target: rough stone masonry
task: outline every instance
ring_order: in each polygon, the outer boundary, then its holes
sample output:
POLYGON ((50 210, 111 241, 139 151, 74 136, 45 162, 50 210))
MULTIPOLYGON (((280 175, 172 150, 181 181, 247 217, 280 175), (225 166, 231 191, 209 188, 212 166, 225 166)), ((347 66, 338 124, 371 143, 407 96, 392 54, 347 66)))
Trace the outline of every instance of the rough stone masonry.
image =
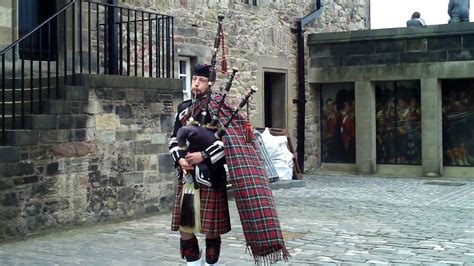
POLYGON ((82 80, 82 86, 69 86, 64 88, 66 99, 54 106, 58 115, 39 115, 29 132, 37 133, 15 138, 12 146, 0 146, 0 239, 20 235, 24 236, 41 230, 71 225, 88 224, 103 221, 131 218, 167 210, 173 194, 175 178, 173 165, 169 159, 167 144, 174 120, 174 105, 182 97, 179 80, 156 80, 144 82, 144 78, 101 76, 90 76, 82 80), (112 80, 123 79, 117 83, 112 80))

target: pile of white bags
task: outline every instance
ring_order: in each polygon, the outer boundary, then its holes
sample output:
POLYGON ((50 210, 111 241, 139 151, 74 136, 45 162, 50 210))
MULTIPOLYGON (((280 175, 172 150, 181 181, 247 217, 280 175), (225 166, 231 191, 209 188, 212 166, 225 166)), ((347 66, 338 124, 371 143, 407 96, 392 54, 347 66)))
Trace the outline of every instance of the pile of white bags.
POLYGON ((288 150, 287 143, 287 136, 275 136, 271 135, 269 129, 266 127, 264 131, 261 135, 266 149, 277 172, 280 180, 291 180, 293 175, 293 154, 288 150))

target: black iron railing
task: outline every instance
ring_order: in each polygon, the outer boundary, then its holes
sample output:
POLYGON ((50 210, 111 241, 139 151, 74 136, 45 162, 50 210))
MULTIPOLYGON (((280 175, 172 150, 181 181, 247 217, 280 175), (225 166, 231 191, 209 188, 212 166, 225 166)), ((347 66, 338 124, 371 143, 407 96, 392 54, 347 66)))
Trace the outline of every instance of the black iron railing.
POLYGON ((0 72, 1 78, 1 138, 3 142, 6 130, 24 128, 26 115, 42 112, 45 99, 58 98, 59 89, 53 90, 63 85, 75 83, 75 74, 85 73, 121 75, 164 78, 174 78, 174 44, 173 17, 157 13, 86 0, 73 0, 59 11, 0 52, 1 68, 0 72))

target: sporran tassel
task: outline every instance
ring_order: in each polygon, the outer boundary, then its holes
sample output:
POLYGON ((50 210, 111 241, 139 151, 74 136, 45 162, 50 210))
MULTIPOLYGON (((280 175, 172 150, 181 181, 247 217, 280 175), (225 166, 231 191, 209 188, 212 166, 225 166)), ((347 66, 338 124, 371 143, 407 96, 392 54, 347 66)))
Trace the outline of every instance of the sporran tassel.
MULTIPOLYGON (((201 229, 200 214, 200 194, 199 189, 195 187, 194 182, 185 182, 182 187, 181 208, 181 214, 180 231, 187 233, 199 233, 201 229)), ((183 178, 188 178, 188 176, 183 178)))

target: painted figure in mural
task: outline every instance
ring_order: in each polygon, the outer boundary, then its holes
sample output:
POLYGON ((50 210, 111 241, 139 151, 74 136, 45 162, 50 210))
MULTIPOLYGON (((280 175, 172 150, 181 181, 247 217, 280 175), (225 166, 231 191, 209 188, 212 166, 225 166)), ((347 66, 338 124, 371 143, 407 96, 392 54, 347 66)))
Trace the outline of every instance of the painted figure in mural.
POLYGON ((471 126, 474 122, 474 113, 472 107, 472 102, 474 99, 474 94, 470 90, 472 89, 468 85, 464 87, 465 84, 452 84, 453 86, 448 90, 443 90, 443 107, 442 111, 443 117, 443 138, 444 164, 448 166, 470 166, 474 165, 474 131, 471 126))
POLYGON ((326 102, 323 112, 323 136, 325 148, 324 149, 325 154, 323 156, 325 160, 332 162, 337 160, 337 156, 342 153, 341 146, 342 148, 341 137, 341 116, 337 109, 336 103, 330 97, 326 102))
POLYGON ((469 22, 470 2, 470 0, 450 0, 448 6, 448 13, 450 17, 449 23, 465 22, 469 22))
POLYGON ((348 159, 352 160, 355 159, 355 122, 354 105, 354 101, 344 101, 344 107, 342 111, 341 131, 342 139, 344 145, 345 153, 348 159))
POLYGON ((379 153, 377 153, 377 163, 396 163, 397 156, 396 137, 397 133, 396 130, 397 126, 396 117, 397 117, 395 108, 396 104, 396 100, 394 96, 393 91, 389 89, 385 89, 381 87, 377 87, 377 112, 376 116, 377 120, 377 130, 378 138, 377 136, 379 153))
POLYGON ((178 183, 173 210, 171 229, 175 231, 180 231, 180 245, 181 257, 187 261, 187 265, 201 265, 201 254, 196 233, 201 233, 205 235, 205 259, 206 265, 217 265, 220 253, 221 235, 231 230, 227 195, 226 178, 231 183, 235 200, 240 216, 247 246, 251 251, 256 262, 286 260, 289 255, 286 249, 265 170, 257 154, 258 146, 245 140, 243 130, 247 121, 243 115, 237 115, 232 121, 222 139, 217 139, 209 146, 200 151, 187 151, 181 148, 178 142, 177 135, 180 129, 194 121, 201 121, 199 126, 209 124, 214 114, 220 114, 218 123, 225 124, 226 117, 230 117, 234 109, 223 101, 221 112, 217 112, 222 96, 212 93, 209 86, 210 66, 197 64, 193 70, 192 85, 193 99, 182 102, 178 107, 173 133, 169 143, 169 149, 177 171, 178 183), (201 164, 206 164, 209 170, 206 174, 210 175, 213 181, 211 185, 200 182, 196 175, 200 175, 200 168, 201 164))
POLYGON ((411 126, 409 122, 409 110, 407 102, 407 96, 403 95, 398 97, 397 112, 398 123, 397 132, 397 138, 398 142, 399 150, 397 161, 399 163, 406 163, 408 150, 408 139, 409 139, 408 135, 411 130, 411 126))
POLYGON ((421 113, 418 101, 416 97, 413 94, 409 100, 407 123, 409 124, 409 126, 407 148, 407 154, 406 156, 408 164, 418 164, 421 160, 421 151, 418 149, 421 145, 421 122, 420 124, 421 118, 421 113))
POLYGON ((406 22, 407 27, 422 27, 426 26, 425 22, 424 21, 421 17, 421 14, 418 12, 414 12, 411 17, 411 19, 406 22))

